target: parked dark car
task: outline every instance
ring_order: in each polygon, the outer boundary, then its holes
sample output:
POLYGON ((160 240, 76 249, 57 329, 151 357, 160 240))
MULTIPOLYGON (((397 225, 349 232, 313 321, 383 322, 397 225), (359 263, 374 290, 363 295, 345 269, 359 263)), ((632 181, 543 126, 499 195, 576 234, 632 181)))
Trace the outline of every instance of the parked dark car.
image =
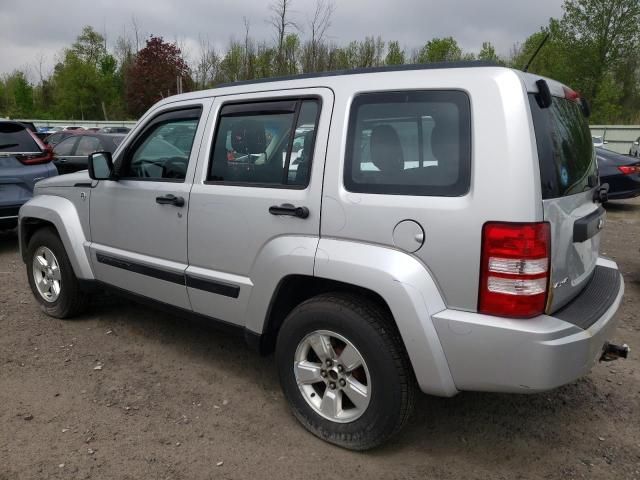
POLYGON ((124 134, 106 134, 90 132, 81 132, 75 134, 59 143, 53 148, 54 156, 54 163, 59 173, 64 174, 88 169, 88 156, 92 153, 98 151, 105 151, 113 153, 124 138, 124 134))
POLYGON ((122 133, 126 134, 130 131, 130 127, 102 127, 104 128, 100 129, 100 133, 122 133))
POLYGON ((34 185, 39 180, 57 175, 56 170, 52 163, 53 156, 51 150, 47 147, 27 128, 19 122, 5 121, 0 121, 0 229, 7 229, 15 227, 17 223, 19 208, 32 197, 34 185))
POLYGON ((596 152, 599 171, 600 180, 602 184, 609 183, 609 191, 608 198, 612 200, 619 199, 632 198, 640 195, 640 161, 636 158, 631 157, 619 154, 603 148, 595 148, 596 152))
POLYGON ((53 147, 65 139, 76 134, 76 131, 59 131, 49 135, 45 137, 44 142, 48 145, 53 147))

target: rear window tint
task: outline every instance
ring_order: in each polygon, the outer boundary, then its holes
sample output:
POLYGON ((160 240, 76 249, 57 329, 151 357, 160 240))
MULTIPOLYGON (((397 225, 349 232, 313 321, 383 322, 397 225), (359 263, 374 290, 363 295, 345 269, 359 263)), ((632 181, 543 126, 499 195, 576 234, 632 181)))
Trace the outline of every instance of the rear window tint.
POLYGON ((363 94, 356 97, 352 104, 345 161, 344 182, 348 191, 367 193, 401 195, 456 196, 464 195, 469 190, 471 157, 471 135, 469 99, 465 93, 457 91, 412 91, 363 94))
POLYGON ((4 125, 0 126, 0 152, 39 152, 41 151, 36 142, 24 126, 4 125))
POLYGON ((579 103, 554 96, 552 104, 549 108, 540 108, 533 93, 529 97, 534 126, 540 167, 542 194, 543 199, 555 198, 572 195, 588 190, 597 183, 597 169, 591 133, 579 103))

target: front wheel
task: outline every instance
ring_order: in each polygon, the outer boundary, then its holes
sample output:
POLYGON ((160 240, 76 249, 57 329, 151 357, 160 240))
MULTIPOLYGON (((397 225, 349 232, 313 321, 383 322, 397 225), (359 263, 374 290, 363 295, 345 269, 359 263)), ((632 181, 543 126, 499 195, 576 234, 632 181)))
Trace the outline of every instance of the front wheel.
POLYGON ((296 307, 286 319, 278 335, 276 357, 282 388, 296 418, 313 434, 331 443, 354 450, 366 450, 381 444, 403 427, 412 412, 416 389, 414 376, 400 337, 388 314, 382 309, 364 297, 348 294, 336 293, 317 296, 296 307))
POLYGON ((86 296, 80 291, 79 284, 62 243, 56 232, 49 228, 44 228, 35 232, 29 241, 27 249, 27 271, 29 283, 34 296, 44 312, 53 317, 60 318, 69 318, 81 312, 86 304, 86 296))

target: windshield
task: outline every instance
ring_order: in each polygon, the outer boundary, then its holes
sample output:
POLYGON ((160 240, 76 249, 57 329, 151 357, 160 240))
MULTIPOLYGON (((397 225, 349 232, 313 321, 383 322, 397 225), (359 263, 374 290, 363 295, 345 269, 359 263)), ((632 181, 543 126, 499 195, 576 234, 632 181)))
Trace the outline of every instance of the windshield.
POLYGON ((36 142, 25 127, 12 124, 5 124, 0 126, 0 152, 39 152, 41 151, 36 142))

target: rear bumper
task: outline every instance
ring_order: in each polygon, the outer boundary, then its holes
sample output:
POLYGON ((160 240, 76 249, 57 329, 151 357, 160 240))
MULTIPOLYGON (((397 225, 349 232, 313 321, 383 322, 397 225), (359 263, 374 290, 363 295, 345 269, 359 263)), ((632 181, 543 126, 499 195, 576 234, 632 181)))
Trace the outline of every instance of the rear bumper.
POLYGON ((609 187, 608 198, 613 200, 618 199, 627 199, 636 197, 640 195, 640 174, 626 175, 619 174, 619 175, 604 176, 601 180, 602 183, 608 183, 609 187))
MULTIPOLYGON (((543 315, 527 320, 514 320, 473 313, 450 310, 443 311, 433 317, 434 323, 444 350, 457 390, 530 393, 548 390, 568 383, 588 373, 601 354, 605 342, 611 338, 617 320, 614 316, 622 300, 624 284, 621 278, 618 286, 609 298, 607 307, 602 309, 599 318, 584 329, 573 323, 555 316, 543 315)), ((615 263, 601 258, 597 262, 601 267, 618 269, 615 263)), ((569 304, 593 301, 584 292, 569 304)))

